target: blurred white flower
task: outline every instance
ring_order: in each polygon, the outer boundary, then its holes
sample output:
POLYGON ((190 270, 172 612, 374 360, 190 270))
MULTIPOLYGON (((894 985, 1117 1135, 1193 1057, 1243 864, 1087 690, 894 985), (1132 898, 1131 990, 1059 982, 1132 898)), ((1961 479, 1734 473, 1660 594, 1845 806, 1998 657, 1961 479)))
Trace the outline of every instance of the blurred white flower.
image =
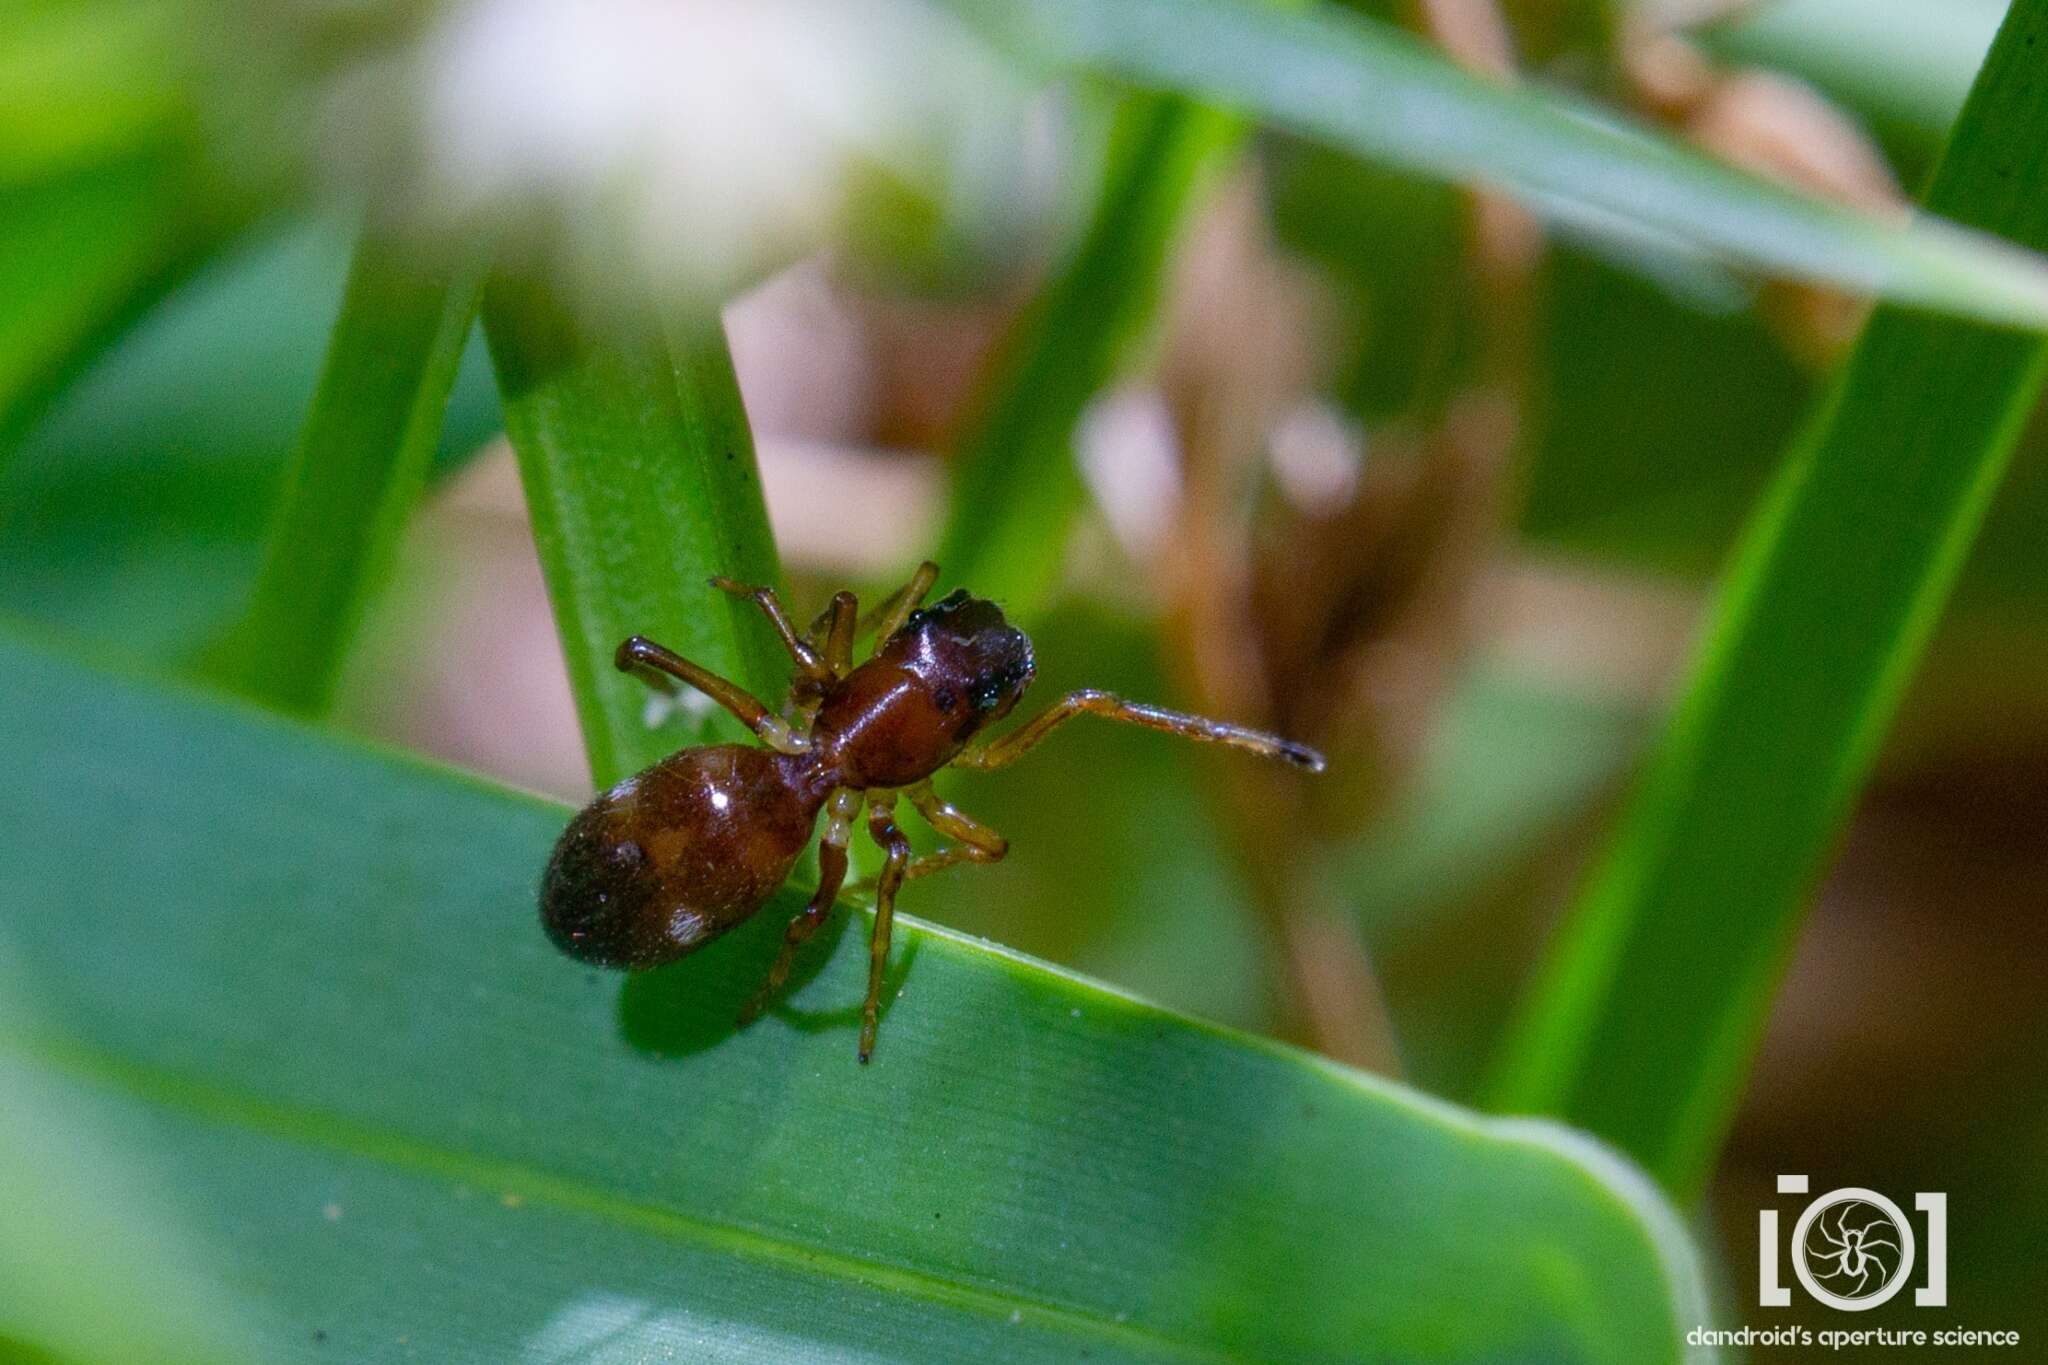
POLYGON ((638 289, 638 281, 720 296, 848 231, 900 235, 982 212, 981 196, 1016 190, 1002 179, 1024 143, 1025 91, 1001 59, 952 16, 920 0, 462 0, 447 11, 424 45, 418 142, 419 200, 433 220, 509 232, 512 245, 544 248, 584 283, 638 289))

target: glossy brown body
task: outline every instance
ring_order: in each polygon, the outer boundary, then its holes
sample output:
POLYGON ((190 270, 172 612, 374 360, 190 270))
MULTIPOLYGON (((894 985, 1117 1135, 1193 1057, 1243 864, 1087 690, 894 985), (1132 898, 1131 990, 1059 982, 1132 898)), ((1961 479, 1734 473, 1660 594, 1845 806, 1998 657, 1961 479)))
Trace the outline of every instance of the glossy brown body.
POLYGON ((609 789, 581 812, 565 830, 543 875, 539 899, 543 924, 552 941, 574 958, 609 967, 648 968, 679 958, 751 916, 786 879, 833 791, 899 789, 922 781, 953 760, 983 726, 1009 712, 1033 675, 1031 646, 994 605, 960 593, 910 615, 869 660, 821 686, 801 752, 725 744, 684 750, 609 789))
POLYGON ((543 926, 560 949, 582 960, 609 967, 646 967, 676 959, 747 918, 783 883, 807 843, 829 788, 814 786, 803 758, 741 744, 686 749, 615 786, 587 806, 564 831, 544 875, 541 892, 543 926))
POLYGON ((1006 624, 998 607, 960 592, 910 617, 873 657, 830 688, 823 697, 812 728, 821 776, 836 786, 860 790, 901 788, 919 783, 950 763, 984 726, 1008 713, 1033 677, 1035 665, 1028 638, 1006 624))

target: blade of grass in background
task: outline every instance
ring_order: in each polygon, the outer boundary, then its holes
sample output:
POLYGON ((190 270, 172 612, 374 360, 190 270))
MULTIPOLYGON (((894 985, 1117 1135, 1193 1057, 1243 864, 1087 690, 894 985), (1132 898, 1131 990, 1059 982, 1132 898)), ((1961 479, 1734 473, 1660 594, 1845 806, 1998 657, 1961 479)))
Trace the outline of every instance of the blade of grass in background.
POLYGON ((182 86, 190 55, 183 46, 195 19, 182 0, 113 0, 109 3, 40 3, 36 0, 8 0, 0 23, 0 187, 11 189, 130 152, 191 129, 190 99, 182 86))
MULTIPOLYGON (((825 931, 786 1008, 735 1034, 732 1017, 776 950, 794 895, 676 968, 629 977, 593 971, 555 953, 535 923, 533 884, 564 810, 234 702, 103 674, 0 630, 0 767, 66 774, 61 804, 32 784, 0 784, 1 955, 36 985, 36 1017, 0 1009, 0 1093, 12 1119, 73 1137, 69 1150, 146 1152, 160 1191, 191 1195, 174 1229, 161 1200, 117 1206, 98 1253, 119 1269, 137 1246, 185 1251, 152 1288, 166 1296, 224 1283, 260 1312, 260 1360, 1048 1361, 1677 1361, 1704 1308, 1692 1251, 1649 1183, 1578 1136, 1539 1122, 1488 1120, 1296 1052, 1192 1022, 986 944, 899 919, 905 966, 871 1067, 852 1055, 867 954, 862 934, 825 931)), ((107 1317, 104 1281, 89 1264, 32 1303, 0 1283, 0 1346, 99 1345, 98 1361, 160 1360, 145 1313, 107 1317)), ((0 1165, 0 1205, 53 1198, 48 1179, 98 1180, 90 1168, 0 1165)), ((38 1225, 0 1217, 0 1245, 38 1225)))
POLYGON ((311 715, 327 708, 348 647, 372 594, 384 575, 424 484, 433 457, 449 392, 475 309, 478 279, 471 269, 428 259, 412 247, 368 231, 360 239, 315 397, 286 477, 282 501, 248 608, 201 668, 220 683, 275 706, 311 715))
POLYGON ((603 787, 683 746, 712 737, 749 738, 729 717, 696 706, 695 693, 685 697, 687 723, 680 729, 650 727, 647 688, 613 666, 614 651, 624 637, 642 633, 779 705, 790 673, 787 660, 755 605, 707 586, 712 574, 773 586, 781 579, 747 421, 722 330, 715 323, 694 334, 616 318, 600 327, 539 285, 498 277, 485 289, 484 322, 595 781, 603 787))
POLYGON ((1455 181, 1482 180, 1529 199, 1539 212, 1563 211, 1645 227, 1744 265, 1994 321, 2048 328, 2048 262, 1985 235, 1930 218, 1893 224, 1817 200, 1722 165, 1565 94, 1492 84, 1460 70, 1425 43, 1393 27, 1330 5, 1299 13, 1225 0, 1035 0, 1017 7, 953 0, 1017 36, 1042 59, 1210 102, 1370 158, 1455 181))
POLYGON ((1112 380, 1153 321, 1164 271, 1205 169, 1214 167, 1242 138, 1238 121, 1173 96, 1134 94, 1122 99, 1094 215, 1079 243, 1010 332, 957 446, 949 520, 937 558, 949 581, 965 584, 1027 620, 1046 605, 1066 558, 1071 522, 1085 495, 1074 451, 1075 430, 1089 401, 1112 380))
MULTIPOLYGON (((174 289, 95 357, 40 415, 0 471, 0 581, 6 585, 6 609, 79 637, 117 642, 125 657, 185 669, 245 611, 257 579, 287 468, 303 434, 362 227, 359 212, 283 222, 246 234, 174 289)), ((480 330, 474 328, 452 388, 428 485, 447 477, 503 432, 502 414, 480 330)))
MULTIPOLYGON (((2048 345, 2038 337, 1884 307, 1872 317, 1829 397, 1739 550, 1678 711, 1612 846, 1566 926, 1508 1054, 1495 1098, 1504 1109, 1558 1113, 1622 1145, 1681 1197, 1698 1194, 1729 1122, 1803 910, 1968 549, 2048 367, 2048 345)), ((2048 0, 2016 0, 1966 104, 1928 196, 1930 207, 2048 249, 2048 79, 2048 0)))
POLYGON ((169 289, 176 279, 222 248, 248 219, 247 209, 224 191, 209 193, 185 156, 150 151, 7 192, 0 204, 0 458, 4 458, 27 423, 105 338, 169 289))

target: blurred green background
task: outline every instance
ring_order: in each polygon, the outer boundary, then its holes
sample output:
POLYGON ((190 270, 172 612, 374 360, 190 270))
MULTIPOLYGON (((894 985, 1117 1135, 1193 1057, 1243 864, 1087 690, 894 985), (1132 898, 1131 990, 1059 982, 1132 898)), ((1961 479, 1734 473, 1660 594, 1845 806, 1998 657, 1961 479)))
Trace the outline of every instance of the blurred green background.
MULTIPOLYGON (((1081 684, 1308 729, 1353 775, 1296 817, 1319 903, 1371 988, 1330 1020, 1298 1000, 1301 946, 1242 805, 1262 799, 1239 770, 1133 730, 1076 730, 1004 775, 961 778, 950 792, 1012 840, 1007 862, 913 884, 904 910, 1092 974, 1197 1017, 1304 1041, 1367 1037, 1423 1090, 1475 1105, 1545 940, 1600 848, 1685 664, 1709 586, 1855 333, 1862 305, 1818 286, 1767 282, 1679 243, 1545 215, 1280 132, 1205 130, 1180 200, 1160 210, 1157 300, 1140 300, 1059 476, 1079 493, 1021 523, 1048 563, 993 589, 1032 629, 1044 698, 1081 684), (1236 651, 1208 608, 1223 601, 1250 635, 1236 651)), ((0 43, 8 106, 46 110, 0 144, 6 460, 0 463, 0 610, 96 652, 171 673, 199 667, 243 609, 323 361, 360 224, 391 206, 330 149, 325 75, 409 32, 406 7, 315 7, 317 23, 246 30, 260 59, 233 80, 115 77, 175 67, 177 7, 10 4, 19 26, 0 43), (249 137, 248 103, 277 93, 284 132, 249 137)), ((1951 1318, 2042 1337, 2048 1081, 2040 1047, 2048 982, 2048 423, 2033 420, 1803 930, 1696 1226, 1735 1321, 1751 1321, 1757 1218, 1780 1171, 1835 1185, 1949 1193, 1951 1318)), ((781 269, 757 268, 723 308, 790 596, 807 613, 836 586, 883 587, 945 536, 975 406, 1042 283, 1073 258, 1138 114, 1087 88, 1031 106, 1044 134, 1007 183, 968 212, 888 205, 781 269)), ((1648 6, 1500 4, 1366 8, 1484 66, 1496 38, 1538 86, 1586 92, 1723 160, 1864 209, 1902 203, 1922 187, 2004 6, 1970 0, 1772 0, 1671 20, 1648 6)), ((481 331, 462 353, 423 499, 339 678, 338 723, 573 802, 591 790, 481 331)), ((1853 1324, 1929 1326, 1904 1297, 1853 1324)), ((1777 1321, 1842 1325, 1800 1296, 1777 1321)))

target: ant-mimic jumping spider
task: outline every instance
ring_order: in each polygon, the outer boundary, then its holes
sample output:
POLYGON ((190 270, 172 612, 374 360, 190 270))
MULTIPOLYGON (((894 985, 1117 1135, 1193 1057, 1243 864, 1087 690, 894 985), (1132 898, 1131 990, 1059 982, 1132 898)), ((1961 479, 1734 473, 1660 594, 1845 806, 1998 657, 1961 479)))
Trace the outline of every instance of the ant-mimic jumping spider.
POLYGON ((1074 692, 1010 733, 970 748, 970 742, 1011 711, 1035 674, 1032 645, 992 603, 961 591, 921 608, 939 570, 928 561, 865 620, 852 593, 841 591, 807 633, 797 634, 772 590, 714 578, 713 586, 757 602, 796 664, 787 721, 733 683, 638 635, 620 644, 615 664, 658 686, 687 683, 732 713, 758 736, 762 745, 719 744, 685 748, 601 794, 570 822, 541 879, 539 911, 550 939, 575 959, 609 967, 648 968, 680 958, 753 915, 784 882, 824 811, 817 890, 805 910, 793 919, 765 984, 740 1017, 749 1022, 784 985, 800 946, 822 925, 845 879, 852 826, 865 805, 869 833, 886 857, 874 885, 876 905, 858 1057, 866 1063, 873 1049, 896 894, 902 882, 963 862, 994 863, 1008 850, 1005 838, 938 797, 931 779, 944 766, 991 770, 1014 761, 1070 717, 1091 714, 1230 746, 1320 772, 1325 760, 1311 748, 1258 731, 1129 701, 1095 689, 1074 692), (894 820, 899 795, 952 844, 918 857, 894 820), (856 666, 851 658, 856 633, 873 624, 878 642, 872 657, 856 666))

